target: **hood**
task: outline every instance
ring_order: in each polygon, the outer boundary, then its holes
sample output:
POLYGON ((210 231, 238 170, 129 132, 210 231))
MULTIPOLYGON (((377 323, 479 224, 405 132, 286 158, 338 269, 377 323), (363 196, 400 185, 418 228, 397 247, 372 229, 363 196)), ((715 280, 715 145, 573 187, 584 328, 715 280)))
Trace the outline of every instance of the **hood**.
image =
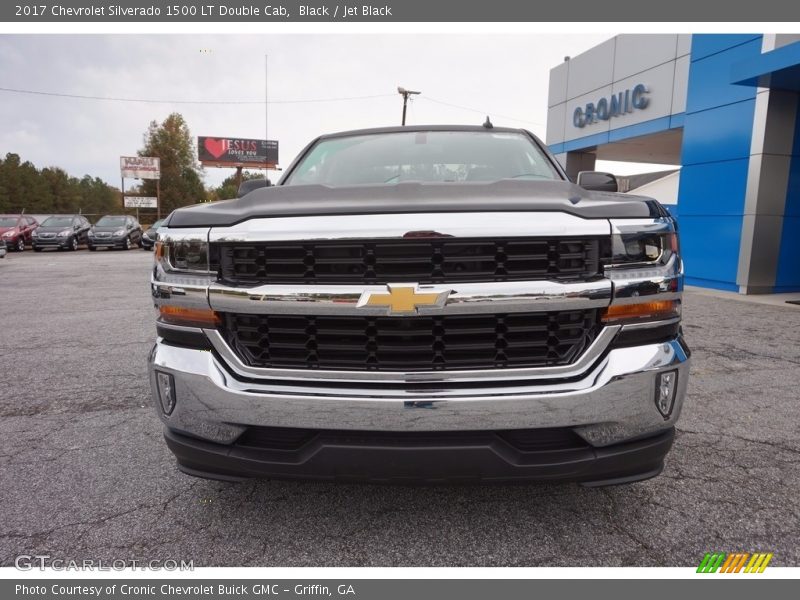
POLYGON ((0 235, 10 231, 17 231, 17 227, 15 226, 13 227, 0 227, 0 235))
POLYGON ((92 226, 92 231, 97 232, 112 232, 119 230, 125 230, 125 225, 113 226, 98 226, 94 225, 96 226, 92 226))
POLYGON ((383 214, 449 212, 532 212, 566 212, 584 218, 643 218, 667 215, 665 209, 654 199, 615 193, 591 192, 566 181, 501 180, 489 183, 430 183, 408 182, 395 184, 331 187, 319 185, 281 186, 257 189, 240 199, 191 206, 174 211, 162 225, 170 227, 195 227, 228 226, 253 218, 366 214, 383 214))
POLYGON ((66 230, 72 230, 72 226, 39 226, 36 230, 37 233, 57 233, 66 230))

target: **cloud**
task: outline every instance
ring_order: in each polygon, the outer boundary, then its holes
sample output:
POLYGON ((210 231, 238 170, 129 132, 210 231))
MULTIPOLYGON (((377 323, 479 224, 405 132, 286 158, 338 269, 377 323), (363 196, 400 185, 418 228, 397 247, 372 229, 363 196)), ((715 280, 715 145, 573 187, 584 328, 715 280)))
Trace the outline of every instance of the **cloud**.
MULTIPOLYGON (((488 113, 495 124, 527 128, 544 137, 549 70, 567 55, 579 54, 611 36, 518 34, 509 35, 409 34, 379 35, 249 35, 0 35, 0 87, 84 95, 166 100, 162 103, 113 102, 0 92, 0 155, 14 151, 38 166, 60 166, 77 177, 87 173, 119 186, 119 156, 133 154, 142 146, 142 137, 151 119, 161 121, 173 110, 184 114, 193 135, 264 137, 266 111, 263 104, 198 105, 169 102, 177 100, 262 101, 265 93, 265 54, 269 55, 269 98, 269 137, 280 141, 281 164, 286 167, 307 142, 324 132, 399 124, 401 100, 395 89, 399 85, 424 92, 409 106, 409 123, 481 123, 488 113), (386 97, 319 103, 281 103, 277 101, 381 95, 386 97), (432 99, 478 109, 480 113, 435 103, 432 99)), ((214 185, 230 174, 230 170, 208 169, 205 182, 214 185)))

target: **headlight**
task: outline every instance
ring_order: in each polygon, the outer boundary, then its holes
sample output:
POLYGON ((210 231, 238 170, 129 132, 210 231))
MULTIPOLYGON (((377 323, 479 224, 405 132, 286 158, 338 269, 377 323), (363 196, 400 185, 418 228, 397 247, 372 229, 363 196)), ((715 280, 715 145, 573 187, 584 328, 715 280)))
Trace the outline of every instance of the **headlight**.
POLYGON ((94 237, 94 232, 93 230, 89 230, 88 235, 90 237, 94 237))
POLYGON ((125 233, 124 229, 119 229, 115 231, 114 231, 113 235, 119 237, 117 236, 121 236, 125 233))
POLYGON ((15 232, 13 231, 8 231, 3 234, 3 237, 13 237, 14 234, 15 236, 15 232))
POLYGON ((38 237, 38 233, 35 229, 31 234, 34 237, 38 237))
POLYGON ((637 232, 635 233, 623 233, 613 235, 611 239, 611 250, 609 262, 609 266, 658 265, 666 264, 673 255, 678 253, 678 238, 675 232, 652 233, 648 232, 637 232))
POLYGON ((679 253, 678 235, 672 220, 664 217, 650 220, 611 219, 612 236, 604 241, 601 252, 604 276, 613 281, 613 300, 601 317, 604 323, 633 324, 645 321, 669 320, 679 318, 681 313, 680 294, 683 288, 683 268, 679 253))
POLYGON ((171 240, 158 242, 155 258, 162 266, 165 271, 175 271, 198 272, 206 273, 210 270, 209 266, 208 247, 207 242, 193 239, 169 239, 171 240))
POLYGON ((72 230, 61 230, 57 235, 57 237, 66 237, 72 234, 72 230))

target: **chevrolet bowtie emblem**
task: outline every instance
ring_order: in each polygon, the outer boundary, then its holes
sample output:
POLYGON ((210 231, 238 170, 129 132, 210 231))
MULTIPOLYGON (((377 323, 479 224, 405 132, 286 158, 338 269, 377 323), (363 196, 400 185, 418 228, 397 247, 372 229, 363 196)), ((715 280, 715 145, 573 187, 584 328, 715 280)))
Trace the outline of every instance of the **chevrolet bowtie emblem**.
POLYGON ((420 290, 416 284, 387 284, 388 293, 382 292, 367 291, 362 294, 357 304, 357 308, 366 307, 386 307, 388 315, 410 315, 417 314, 419 308, 444 308, 451 290, 420 290))

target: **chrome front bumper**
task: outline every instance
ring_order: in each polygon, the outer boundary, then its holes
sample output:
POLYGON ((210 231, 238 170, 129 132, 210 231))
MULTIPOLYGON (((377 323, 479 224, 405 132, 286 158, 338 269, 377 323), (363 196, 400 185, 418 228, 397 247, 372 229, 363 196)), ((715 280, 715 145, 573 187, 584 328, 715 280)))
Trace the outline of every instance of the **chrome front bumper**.
POLYGON ((669 342, 609 350, 578 377, 505 381, 426 383, 294 381, 265 378, 239 378, 211 351, 172 346, 159 339, 150 353, 149 366, 152 394, 159 416, 170 430, 223 444, 231 444, 249 425, 319 429, 399 431, 473 431, 563 427, 571 427, 593 446, 600 447, 657 433, 671 428, 679 416, 686 391, 690 360, 686 347, 677 338, 669 342), (678 376, 674 408, 667 419, 661 415, 655 403, 657 373, 676 369, 678 376), (177 402, 171 415, 164 416, 157 397, 156 370, 174 375, 177 402))

